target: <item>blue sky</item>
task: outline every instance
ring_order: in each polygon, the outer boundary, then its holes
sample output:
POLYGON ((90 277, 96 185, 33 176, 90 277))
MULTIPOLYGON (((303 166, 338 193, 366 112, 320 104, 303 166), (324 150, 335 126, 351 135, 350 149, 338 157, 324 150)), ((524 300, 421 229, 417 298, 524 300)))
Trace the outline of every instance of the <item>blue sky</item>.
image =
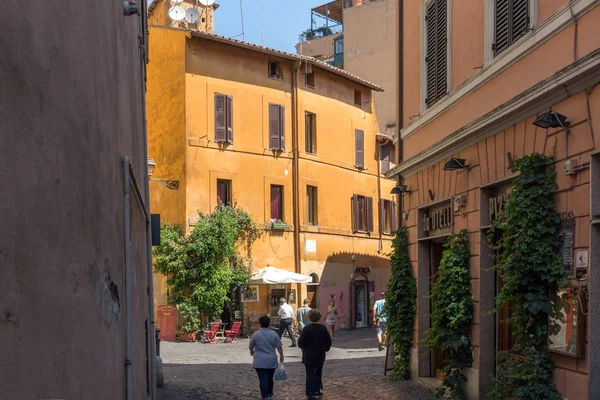
MULTIPOLYGON (((264 45, 270 47, 295 53, 295 46, 299 40, 298 35, 310 27, 310 12, 311 8, 328 2, 328 0, 262 0, 264 7, 264 45)), ((240 0, 216 0, 220 6, 215 13, 215 32, 224 36, 233 37, 242 33, 240 5, 240 0)), ((261 44, 261 0, 242 0, 244 20, 244 40, 252 43, 261 44)), ((238 40, 243 38, 239 35, 238 40)))

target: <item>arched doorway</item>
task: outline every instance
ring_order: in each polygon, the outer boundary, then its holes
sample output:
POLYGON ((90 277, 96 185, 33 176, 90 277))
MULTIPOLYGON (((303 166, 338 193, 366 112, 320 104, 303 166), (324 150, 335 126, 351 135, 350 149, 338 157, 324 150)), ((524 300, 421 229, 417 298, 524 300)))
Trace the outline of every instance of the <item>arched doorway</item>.
POLYGON ((318 308, 318 294, 319 282, 319 278, 315 272, 308 275, 312 278, 312 282, 307 284, 307 298, 309 301, 309 307, 313 309, 318 308))

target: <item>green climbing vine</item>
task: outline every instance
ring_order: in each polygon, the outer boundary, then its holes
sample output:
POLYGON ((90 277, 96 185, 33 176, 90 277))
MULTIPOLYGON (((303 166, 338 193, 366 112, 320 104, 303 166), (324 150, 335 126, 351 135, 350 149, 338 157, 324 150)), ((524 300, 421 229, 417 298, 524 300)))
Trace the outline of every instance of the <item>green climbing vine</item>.
POLYGON ((393 346, 394 366, 390 379, 395 380, 406 380, 410 378, 410 358, 416 308, 416 282, 413 276, 413 272, 408 252, 408 233, 406 227, 401 227, 396 233, 392 243, 392 252, 387 255, 390 259, 391 265, 391 276, 388 282, 388 288, 386 295, 385 311, 387 315, 387 326, 388 338, 393 346))
POLYGON ((437 392, 440 397, 448 390, 452 399, 462 400, 466 398, 465 390, 467 379, 463 372, 464 368, 471 367, 473 359, 473 346, 471 340, 471 333, 473 318, 473 306, 470 282, 469 263, 469 243, 466 229, 459 233, 450 236, 444 251, 431 296, 433 305, 432 320, 432 326, 427 332, 425 343, 430 350, 437 350, 447 355, 443 362, 443 387, 437 392))
POLYGON ((506 354, 499 354, 497 373, 489 397, 497 400, 509 398, 517 399, 546 400, 563 399, 551 381, 553 366, 546 347, 550 302, 549 295, 552 288, 564 286, 567 282, 567 277, 563 268, 559 252, 560 242, 560 218, 555 209, 556 174, 552 157, 535 153, 515 162, 512 171, 517 173, 511 195, 503 211, 493 224, 489 237, 501 237, 494 247, 497 252, 496 269, 503 286, 496 299, 496 311, 512 301, 512 316, 506 321, 511 325, 515 344, 511 352, 521 354, 519 359, 506 354))

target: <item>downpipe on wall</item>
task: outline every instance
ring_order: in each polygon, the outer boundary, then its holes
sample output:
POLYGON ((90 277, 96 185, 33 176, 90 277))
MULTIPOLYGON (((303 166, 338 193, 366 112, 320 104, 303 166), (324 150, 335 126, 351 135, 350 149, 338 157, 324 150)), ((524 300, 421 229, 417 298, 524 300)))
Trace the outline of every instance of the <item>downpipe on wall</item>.
POLYGON ((130 185, 129 157, 124 155, 123 160, 124 188, 124 217, 125 239, 125 272, 126 324, 126 357, 125 361, 126 383, 126 400, 132 400, 132 373, 131 369, 132 363, 131 334, 131 317, 130 313, 131 295, 131 257, 130 253, 131 235, 130 208, 130 193, 129 195, 130 185))

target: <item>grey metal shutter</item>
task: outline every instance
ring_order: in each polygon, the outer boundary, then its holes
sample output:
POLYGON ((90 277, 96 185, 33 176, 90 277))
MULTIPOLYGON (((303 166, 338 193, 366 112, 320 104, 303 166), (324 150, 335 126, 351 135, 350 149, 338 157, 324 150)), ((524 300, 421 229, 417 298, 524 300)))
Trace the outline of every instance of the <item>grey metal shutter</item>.
POLYGON ((447 0, 433 0, 427 5, 426 16, 427 47, 426 54, 427 86, 427 94, 426 103, 429 107, 447 94, 447 61, 447 0))
POLYGON ((356 128, 355 133, 355 167, 360 168, 364 168, 364 131, 356 128))
POLYGON ((498 55, 509 47, 527 32, 529 28, 529 0, 495 0, 494 29, 494 43, 493 45, 494 55, 498 55))
POLYGON ((232 143, 233 143, 233 99, 231 96, 227 96, 226 99, 226 136, 227 142, 232 143))
POLYGON ((227 140, 226 133, 226 103, 225 96, 221 94, 215 93, 214 96, 214 112, 215 138, 215 142, 224 142, 227 140))
POLYGON ((373 232, 374 230, 373 209, 373 198, 371 197, 367 197, 366 200, 366 211, 367 227, 367 231, 369 232, 373 232))
POLYGON ((279 105, 270 104, 269 107, 269 150, 274 151, 279 151, 280 133, 279 133, 281 127, 279 119, 280 119, 279 105))

